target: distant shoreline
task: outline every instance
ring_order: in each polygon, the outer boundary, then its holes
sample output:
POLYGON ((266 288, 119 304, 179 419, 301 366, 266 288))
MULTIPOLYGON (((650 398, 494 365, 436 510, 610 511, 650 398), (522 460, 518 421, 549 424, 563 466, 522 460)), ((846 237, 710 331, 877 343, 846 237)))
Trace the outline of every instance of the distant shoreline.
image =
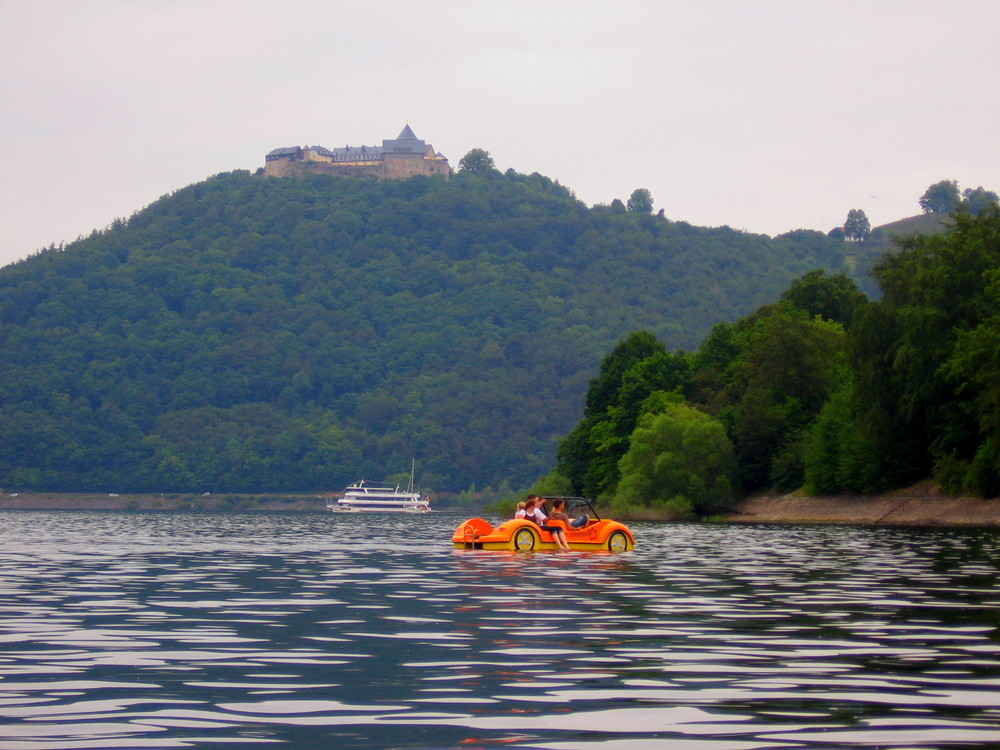
POLYGON ((316 493, 259 494, 239 493, 197 494, 176 493, 162 494, 123 493, 48 493, 24 492, 0 495, 0 509, 45 510, 119 510, 128 511, 151 510, 180 511, 325 511, 328 497, 335 497, 335 493, 316 493))
MULTIPOLYGON (((751 497, 738 504, 734 510, 719 517, 722 522, 750 524, 774 523, 805 524, 846 524, 888 526, 1000 526, 1000 498, 988 499, 949 496, 932 482, 923 482, 908 488, 878 495, 846 495, 808 496, 800 492, 786 494, 770 493, 751 497)), ((299 512, 326 511, 326 500, 337 497, 338 493, 186 494, 26 493, 0 495, 0 509, 23 510, 214 511, 295 511, 299 512)))

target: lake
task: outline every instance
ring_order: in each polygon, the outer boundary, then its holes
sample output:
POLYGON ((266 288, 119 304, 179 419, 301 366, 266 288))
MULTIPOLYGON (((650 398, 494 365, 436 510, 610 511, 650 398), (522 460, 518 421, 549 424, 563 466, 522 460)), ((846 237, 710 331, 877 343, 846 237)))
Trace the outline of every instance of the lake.
POLYGON ((247 514, 6 511, 0 518, 0 749, 289 747, 294 748, 481 748, 743 750, 762 748, 1000 748, 1000 530, 635 523, 638 549, 625 553, 512 553, 453 550, 449 536, 464 516, 442 513, 422 515, 247 514))

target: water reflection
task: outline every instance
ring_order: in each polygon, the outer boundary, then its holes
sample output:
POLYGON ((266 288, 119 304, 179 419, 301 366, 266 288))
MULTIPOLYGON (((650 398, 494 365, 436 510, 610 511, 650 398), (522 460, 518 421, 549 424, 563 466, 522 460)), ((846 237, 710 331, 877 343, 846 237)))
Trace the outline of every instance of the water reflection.
POLYGON ((1000 596, 997 585, 1000 538, 995 531, 669 525, 637 524, 640 547, 626 554, 523 554, 451 550, 448 541, 458 518, 439 513, 415 518, 276 514, 243 515, 12 512, 0 532, 0 749, 187 747, 278 742, 297 747, 399 747, 667 748, 980 747, 1000 744, 1000 596))

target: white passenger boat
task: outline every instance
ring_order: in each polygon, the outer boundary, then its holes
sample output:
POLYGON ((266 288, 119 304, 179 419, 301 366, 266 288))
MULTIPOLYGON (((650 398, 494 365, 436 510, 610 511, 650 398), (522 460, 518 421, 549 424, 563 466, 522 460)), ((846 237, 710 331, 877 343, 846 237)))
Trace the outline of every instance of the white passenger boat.
POLYGON ((394 485, 383 482, 372 482, 364 479, 348 486, 343 496, 335 501, 329 500, 326 506, 331 510, 341 512, 430 512, 429 500, 413 489, 413 467, 411 473, 409 483, 406 489, 401 489, 401 485, 394 485))

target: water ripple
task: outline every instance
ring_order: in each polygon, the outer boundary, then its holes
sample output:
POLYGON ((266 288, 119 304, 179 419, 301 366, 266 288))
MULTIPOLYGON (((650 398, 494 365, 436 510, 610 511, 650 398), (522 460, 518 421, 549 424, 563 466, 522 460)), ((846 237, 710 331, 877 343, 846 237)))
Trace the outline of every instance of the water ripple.
POLYGON ((349 517, 329 515, 9 512, 0 535, 0 750, 284 744, 295 747, 406 748, 492 747, 723 750, 832 747, 963 748, 1000 745, 1000 539, 996 531, 636 524, 639 548, 626 554, 525 554, 454 551, 448 541, 460 518, 439 513, 417 518, 349 517))

